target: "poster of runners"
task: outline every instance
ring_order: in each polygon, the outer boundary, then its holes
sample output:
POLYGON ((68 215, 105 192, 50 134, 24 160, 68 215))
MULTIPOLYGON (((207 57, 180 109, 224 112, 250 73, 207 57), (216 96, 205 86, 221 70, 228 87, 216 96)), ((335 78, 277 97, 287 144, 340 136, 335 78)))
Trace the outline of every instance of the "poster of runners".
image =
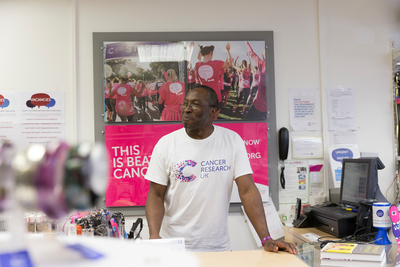
POLYGON ((265 54, 267 49, 264 41, 210 41, 152 42, 103 42, 103 83, 105 122, 116 123, 120 122, 129 123, 172 121, 181 121, 181 110, 180 106, 183 102, 186 94, 198 84, 206 85, 214 89, 218 97, 218 120, 243 121, 262 120, 266 119, 267 107, 267 88, 268 74, 265 54))

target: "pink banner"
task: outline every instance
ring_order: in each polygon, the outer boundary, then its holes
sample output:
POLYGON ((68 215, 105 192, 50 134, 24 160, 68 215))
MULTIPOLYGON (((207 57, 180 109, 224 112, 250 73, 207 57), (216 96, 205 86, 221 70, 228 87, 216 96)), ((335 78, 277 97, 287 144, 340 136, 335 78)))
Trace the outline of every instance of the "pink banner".
MULTIPOLYGON (((150 161, 153 148, 161 137, 178 129, 183 128, 181 124, 161 125, 109 125, 105 126, 105 143, 106 149, 109 155, 109 183, 106 194, 106 207, 121 206, 144 206, 145 204, 150 183, 144 179, 150 161)), ((217 125, 233 130, 238 133, 244 140, 253 171, 253 178, 256 183, 268 186, 268 154, 267 123, 225 123, 217 125)))

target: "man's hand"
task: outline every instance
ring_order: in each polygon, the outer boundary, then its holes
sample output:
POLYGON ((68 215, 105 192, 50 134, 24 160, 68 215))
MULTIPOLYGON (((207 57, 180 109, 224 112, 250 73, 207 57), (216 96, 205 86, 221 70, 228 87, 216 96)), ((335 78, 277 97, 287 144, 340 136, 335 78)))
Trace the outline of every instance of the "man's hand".
POLYGON ((231 47, 229 42, 227 42, 226 46, 226 50, 229 51, 231 47))
POLYGON ((153 235, 155 236, 150 236, 149 239, 162 239, 162 237, 158 235, 153 235))
POLYGON ((285 250, 285 249, 290 253, 296 255, 298 254, 298 251, 293 244, 287 242, 274 240, 271 239, 264 242, 264 250, 274 252, 280 250, 285 250))

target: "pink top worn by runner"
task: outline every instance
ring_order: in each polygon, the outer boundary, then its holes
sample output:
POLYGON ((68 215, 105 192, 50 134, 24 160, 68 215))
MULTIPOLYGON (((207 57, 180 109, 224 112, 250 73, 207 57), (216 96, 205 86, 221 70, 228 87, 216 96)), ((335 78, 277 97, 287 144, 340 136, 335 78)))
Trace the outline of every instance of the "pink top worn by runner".
POLYGON ((221 91, 219 87, 219 78, 220 70, 224 68, 221 67, 224 65, 224 61, 218 60, 212 60, 214 61, 202 62, 197 62, 195 66, 196 74, 197 78, 202 85, 205 85, 210 87, 216 91, 218 98, 218 102, 222 102, 221 91))
POLYGON ((244 88, 250 88, 250 81, 251 71, 249 70, 243 69, 240 74, 240 82, 239 87, 244 88))
POLYGON ((181 121, 181 110, 179 105, 184 102, 185 92, 184 94, 185 87, 184 83, 177 81, 175 82, 169 82, 163 83, 158 92, 159 92, 160 96, 164 101, 165 106, 163 111, 161 115, 161 121, 181 121))
MULTIPOLYGON (((142 90, 143 84, 142 83, 138 83, 137 86, 137 92, 140 92, 141 88, 142 90)), ((145 97, 146 95, 146 89, 144 89, 140 97, 145 97)))
POLYGON ((260 58, 253 50, 248 42, 246 42, 246 46, 249 54, 252 60, 255 62, 259 69, 260 73, 260 84, 253 102, 254 106, 257 110, 261 112, 265 112, 267 111, 266 102, 266 65, 265 61, 260 58))
POLYGON ((123 85, 119 84, 118 86, 114 88, 115 92, 116 100, 116 110, 118 115, 123 116, 130 116, 134 114, 134 109, 132 105, 130 97, 132 90, 134 90, 129 84, 125 84, 123 85))

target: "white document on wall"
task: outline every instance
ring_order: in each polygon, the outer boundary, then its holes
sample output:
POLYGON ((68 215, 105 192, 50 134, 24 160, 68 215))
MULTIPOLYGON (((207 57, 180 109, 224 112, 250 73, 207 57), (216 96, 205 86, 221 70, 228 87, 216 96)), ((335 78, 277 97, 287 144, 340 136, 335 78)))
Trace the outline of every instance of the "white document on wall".
POLYGON ((39 92, 20 92, 20 102, 19 102, 21 114, 20 122, 21 124, 21 132, 19 138, 19 143, 24 145, 39 144, 47 144, 56 141, 65 140, 65 93, 57 91, 47 92, 37 91, 39 92))
POLYGON ((289 88, 289 96, 290 118, 290 124, 294 131, 321 130, 321 120, 320 97, 319 88, 289 88))
POLYGON ((53 92, 33 91, 23 91, 19 92, 0 92, 0 141, 7 141, 13 143, 17 149, 33 144, 47 144, 54 141, 65 140, 65 93, 57 91, 53 92))
POLYGON ((4 142, 8 142, 9 143, 13 142, 20 131, 19 125, 20 113, 18 109, 19 92, 0 92, 0 144, 4 142))
MULTIPOLYGON (((284 236, 284 229, 281 221, 273 203, 272 198, 267 202, 263 202, 263 205, 269 232, 271 237, 275 240, 280 238, 284 236)), ((251 232, 258 247, 261 247, 261 241, 253 226, 244 210, 244 206, 241 206, 251 231, 251 232)))
POLYGON ((292 155, 294 159, 313 158, 323 158, 323 148, 322 137, 292 137, 292 155))
POLYGON ((319 197, 323 196, 324 192, 324 187, 323 189, 324 184, 323 181, 322 170, 323 164, 317 164, 315 165, 309 165, 309 175, 310 191, 310 195, 315 197, 319 197))
POLYGON ((329 144, 332 145, 354 144, 358 144, 359 136, 359 131, 357 130, 351 130, 347 131, 333 131, 329 132, 330 139, 329 140, 329 144))
POLYGON ((296 204, 296 198, 301 198, 303 204, 309 203, 309 195, 308 160, 288 160, 284 161, 285 167, 284 171, 285 185, 285 190, 280 186, 279 199, 280 204, 296 204))
POLYGON ((360 153, 359 150, 358 145, 339 145, 337 146, 329 146, 329 154, 332 177, 332 179, 334 188, 340 188, 341 183, 342 169, 342 165, 343 159, 350 159, 354 158, 356 159, 360 157, 360 153))
POLYGON ((330 131, 357 130, 356 111, 356 94, 355 89, 349 88, 327 88, 326 90, 328 111, 327 109, 328 119, 328 130, 330 131))

